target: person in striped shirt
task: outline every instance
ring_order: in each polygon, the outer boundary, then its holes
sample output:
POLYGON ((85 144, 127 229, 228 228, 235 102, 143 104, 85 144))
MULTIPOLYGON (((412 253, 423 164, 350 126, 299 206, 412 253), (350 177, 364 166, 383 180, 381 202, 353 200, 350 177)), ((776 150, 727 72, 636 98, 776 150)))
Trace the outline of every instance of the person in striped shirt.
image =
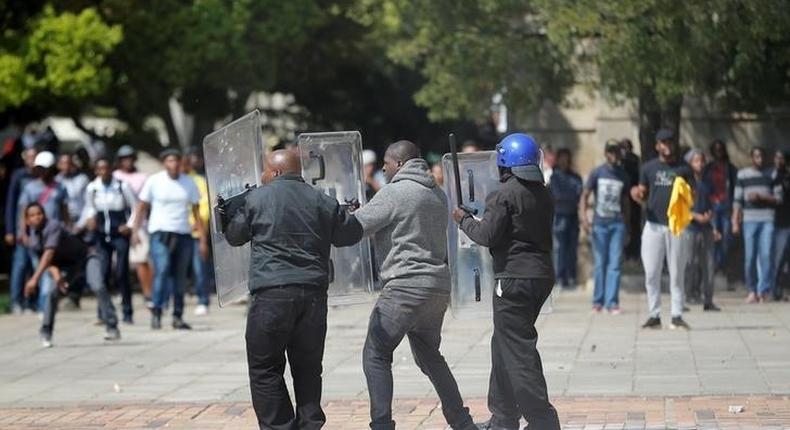
POLYGON ((782 201, 781 187, 772 180, 771 173, 764 166, 765 151, 761 148, 756 147, 751 150, 752 165, 738 171, 734 193, 733 233, 737 235, 743 230, 745 249, 745 279, 749 292, 747 303, 766 302, 773 287, 773 258, 772 254, 774 229, 774 219, 775 207, 782 201))

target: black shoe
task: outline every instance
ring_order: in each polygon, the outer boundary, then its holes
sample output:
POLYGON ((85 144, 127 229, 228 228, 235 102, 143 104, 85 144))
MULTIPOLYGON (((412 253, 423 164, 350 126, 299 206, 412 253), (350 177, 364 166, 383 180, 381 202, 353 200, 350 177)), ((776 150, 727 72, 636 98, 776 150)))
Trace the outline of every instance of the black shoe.
POLYGON ((661 327, 661 321, 659 317, 650 317, 641 327, 644 329, 660 329, 661 327))
POLYGON ((716 312, 720 312, 721 310, 719 307, 714 304, 710 303, 712 304, 705 304, 703 308, 704 311, 716 312))
POLYGON ((518 430, 520 426, 512 427, 503 427, 492 423, 493 419, 491 419, 485 422, 475 424, 478 430, 518 430))
POLYGON ((688 306, 684 305, 682 308, 682 311, 685 312, 690 312, 691 310, 688 306))
POLYGON ((670 324, 670 329, 681 329, 690 330, 690 328, 688 324, 681 318, 683 317, 673 317, 670 324))
POLYGON ((180 318, 174 318, 172 323, 173 329, 180 330, 191 330, 192 328, 190 325, 185 322, 180 318))
POLYGON ((123 323, 131 325, 134 324, 132 315, 124 315, 122 320, 123 322, 123 323))
POLYGON ((159 315, 154 314, 152 315, 151 324, 151 329, 156 330, 158 330, 162 328, 161 321, 161 316, 159 315))
POLYGON ((115 341, 120 340, 121 337, 120 332, 117 328, 118 327, 112 327, 107 329, 104 338, 104 340, 109 341, 115 341))

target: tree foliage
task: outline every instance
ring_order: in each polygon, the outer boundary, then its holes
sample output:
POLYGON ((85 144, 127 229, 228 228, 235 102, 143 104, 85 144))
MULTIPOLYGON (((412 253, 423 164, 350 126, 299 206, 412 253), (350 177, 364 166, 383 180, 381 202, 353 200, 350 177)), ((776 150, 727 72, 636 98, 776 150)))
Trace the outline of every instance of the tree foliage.
POLYGON ((557 55, 545 34, 545 23, 530 1, 516 0, 387 0, 383 1, 363 0, 351 13, 362 22, 378 25, 376 36, 386 44, 390 57, 399 63, 419 70, 427 82, 414 96, 419 104, 428 108, 432 119, 457 118, 478 118, 490 107, 492 95, 502 92, 505 101, 512 109, 525 111, 536 108, 547 99, 559 101, 572 80, 563 57, 557 55))
POLYGON ((603 2, 588 0, 538 0, 540 8, 547 20, 549 37, 558 48, 576 60, 577 72, 590 65, 594 66, 590 82, 614 98, 630 97, 639 101, 644 136, 659 126, 678 127, 681 101, 688 95, 707 97, 727 109, 759 112, 772 104, 785 102, 790 94, 790 12, 784 0, 717 0, 695 1, 663 0, 614 0, 603 2))
POLYGON ((53 8, 47 6, 38 17, 29 22, 25 32, 6 31, 0 45, 0 110, 21 106, 26 103, 49 99, 78 100, 100 94, 109 86, 112 72, 106 63, 108 55, 122 39, 121 27, 107 25, 93 8, 84 9, 78 13, 56 13, 53 8))

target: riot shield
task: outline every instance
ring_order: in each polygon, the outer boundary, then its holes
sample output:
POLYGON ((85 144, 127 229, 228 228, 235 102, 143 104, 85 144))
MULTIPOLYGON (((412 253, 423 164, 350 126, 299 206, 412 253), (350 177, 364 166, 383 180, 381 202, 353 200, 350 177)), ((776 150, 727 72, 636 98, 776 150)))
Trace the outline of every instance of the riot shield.
MULTIPOLYGON (((356 198, 363 206, 366 202, 362 172, 362 144, 360 132, 305 133, 298 136, 298 145, 302 162, 302 173, 305 180, 342 204, 356 198)), ((359 303, 369 301, 373 285, 370 242, 367 237, 357 244, 349 247, 337 248, 333 247, 331 251, 330 268, 329 303, 335 305, 359 303)))
POLYGON ((225 239, 217 213, 217 206, 224 201, 229 211, 234 211, 243 201, 244 194, 259 185, 263 169, 263 148, 261 138, 260 116, 257 110, 204 137, 203 145, 210 206, 212 210, 210 225, 218 302, 221 307, 247 297, 251 251, 249 243, 239 247, 232 247, 225 239))
MULTIPOLYGON (((491 301, 496 287, 491 256, 488 249, 477 244, 467 237, 451 218, 448 226, 448 257, 452 280, 451 307, 453 314, 456 318, 477 318, 490 316, 492 309, 491 301)), ((500 187, 500 177, 496 161, 497 154, 494 150, 474 153, 459 153, 458 158, 463 205, 476 212, 475 218, 482 218, 485 212, 485 201, 488 195, 500 187)), ((452 219, 452 210, 460 205, 454 187, 455 176, 450 154, 445 154, 442 160, 444 176, 444 190, 448 197, 450 211, 449 215, 452 219)), ((552 312, 552 300, 550 295, 540 312, 547 313, 552 312)))

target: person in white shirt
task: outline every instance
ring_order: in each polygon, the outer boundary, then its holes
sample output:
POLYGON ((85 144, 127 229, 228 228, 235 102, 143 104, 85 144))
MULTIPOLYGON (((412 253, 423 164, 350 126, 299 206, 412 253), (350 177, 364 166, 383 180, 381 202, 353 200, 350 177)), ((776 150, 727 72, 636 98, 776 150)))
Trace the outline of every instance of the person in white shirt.
MULTIPOLYGON (((151 241, 151 255, 154 267, 153 303, 151 329, 161 329, 161 318, 162 310, 169 297, 169 292, 173 293, 173 328, 181 330, 192 329, 182 318, 184 303, 184 291, 193 248, 189 215, 190 209, 195 219, 200 220, 199 207, 200 195, 197 186, 190 177, 181 173, 180 168, 182 155, 177 149, 168 149, 159 156, 164 165, 165 170, 149 177, 142 189, 139 196, 140 201, 135 219, 132 243, 138 242, 137 235, 142 223, 150 211, 147 228, 151 241)), ((197 221, 197 228, 200 238, 199 252, 206 257, 208 253, 206 227, 201 221, 197 221)))
POLYGON ((130 240, 133 224, 133 213, 137 205, 137 199, 129 184, 114 178, 112 174, 112 165, 108 158, 99 158, 95 164, 95 170, 96 178, 86 186, 85 199, 85 206, 78 226, 85 226, 96 233, 95 240, 105 279, 109 279, 113 254, 116 260, 116 269, 113 273, 116 287, 122 292, 123 321, 128 324, 133 323, 132 295, 129 272, 129 260, 130 240))

